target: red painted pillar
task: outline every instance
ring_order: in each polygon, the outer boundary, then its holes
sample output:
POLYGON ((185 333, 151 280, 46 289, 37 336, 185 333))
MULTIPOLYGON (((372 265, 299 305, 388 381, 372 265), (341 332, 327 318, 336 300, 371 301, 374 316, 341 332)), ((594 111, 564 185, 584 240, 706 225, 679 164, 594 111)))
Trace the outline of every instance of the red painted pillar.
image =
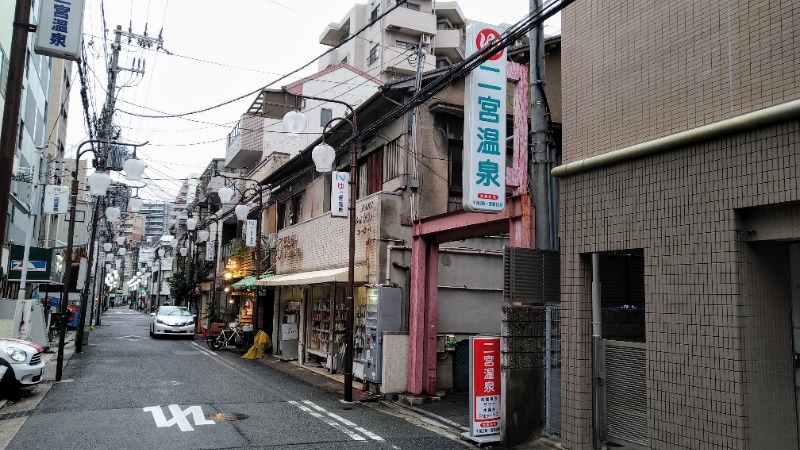
POLYGON ((426 265, 426 240, 420 236, 414 236, 412 242, 412 251, 409 320, 409 353, 408 376, 408 392, 414 394, 421 394, 423 390, 423 376, 425 368, 424 359, 425 325, 426 315, 425 311, 426 279, 427 272, 426 265))
POLYGON ((428 394, 432 395, 436 394, 437 351, 437 329, 438 307, 438 258, 439 252, 438 243, 432 242, 427 246, 426 257, 426 301, 425 332, 425 358, 426 390, 428 394))

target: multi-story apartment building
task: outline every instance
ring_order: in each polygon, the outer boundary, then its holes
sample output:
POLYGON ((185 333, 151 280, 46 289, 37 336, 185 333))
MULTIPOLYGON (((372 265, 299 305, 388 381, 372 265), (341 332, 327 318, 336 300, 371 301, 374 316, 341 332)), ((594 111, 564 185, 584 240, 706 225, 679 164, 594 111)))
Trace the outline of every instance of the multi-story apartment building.
POLYGON ((373 0, 364 4, 356 4, 339 22, 330 24, 321 32, 319 43, 337 48, 319 59, 320 70, 343 62, 384 81, 413 74, 417 71, 417 60, 413 55, 417 45, 424 44, 426 55, 422 69, 426 71, 458 62, 464 59, 466 18, 456 1, 440 2, 429 0, 420 0, 405 3, 382 18, 383 13, 396 5, 396 0, 373 0), (352 34, 365 26, 369 27, 358 37, 345 42, 352 34))
POLYGON ((563 47, 562 66, 564 126, 563 165, 553 171, 560 179, 560 222, 562 301, 562 446, 573 450, 599 448, 609 442, 636 448, 673 449, 797 449, 800 412, 798 355, 800 351, 800 195, 797 175, 800 171, 800 27, 790 18, 800 15, 798 1, 742 2, 677 0, 670 2, 574 2, 562 14, 563 47))
POLYGON ((145 217, 145 229, 144 234, 146 239, 152 244, 157 243, 159 238, 168 233, 169 225, 169 216, 170 206, 168 203, 154 202, 145 202, 139 212, 139 213, 145 217))

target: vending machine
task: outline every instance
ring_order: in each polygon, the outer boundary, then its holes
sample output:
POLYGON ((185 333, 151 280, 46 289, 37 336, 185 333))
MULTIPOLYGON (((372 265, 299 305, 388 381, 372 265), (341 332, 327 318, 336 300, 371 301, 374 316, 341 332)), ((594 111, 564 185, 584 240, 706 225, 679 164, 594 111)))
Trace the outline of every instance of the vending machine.
POLYGON ((364 348, 363 352, 365 363, 365 377, 368 382, 381 383, 382 357, 383 353, 382 344, 382 336, 384 332, 402 331, 403 327, 402 300, 401 289, 392 287, 368 287, 366 293, 363 326, 363 342, 364 348))

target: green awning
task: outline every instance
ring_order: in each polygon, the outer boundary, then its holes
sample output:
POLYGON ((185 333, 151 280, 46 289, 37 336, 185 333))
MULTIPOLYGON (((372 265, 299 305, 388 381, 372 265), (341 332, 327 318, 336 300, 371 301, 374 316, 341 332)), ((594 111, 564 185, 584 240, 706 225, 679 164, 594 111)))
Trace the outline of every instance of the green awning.
MULTIPOLYGON (((237 282, 231 285, 231 290, 251 290, 255 288, 254 284, 256 280, 256 276, 246 276, 237 282)), ((272 274, 267 274, 260 277, 259 276, 259 280, 263 280, 269 278, 273 276, 272 274)))

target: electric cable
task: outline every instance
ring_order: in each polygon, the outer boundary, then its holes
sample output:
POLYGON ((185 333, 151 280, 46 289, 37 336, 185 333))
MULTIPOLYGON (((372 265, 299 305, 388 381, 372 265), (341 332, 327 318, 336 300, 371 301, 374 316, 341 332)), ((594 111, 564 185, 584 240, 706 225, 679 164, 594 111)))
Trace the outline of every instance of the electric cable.
POLYGON ((180 117, 197 114, 221 107, 260 92, 293 75, 308 67, 312 64, 326 55, 334 51, 353 39, 375 23, 408 1, 409 0, 398 0, 396 4, 383 13, 353 34, 349 36, 336 45, 327 50, 302 66, 276 79, 262 87, 216 105, 185 113, 165 115, 145 115, 126 112, 127 114, 146 118, 159 118, 180 117))

